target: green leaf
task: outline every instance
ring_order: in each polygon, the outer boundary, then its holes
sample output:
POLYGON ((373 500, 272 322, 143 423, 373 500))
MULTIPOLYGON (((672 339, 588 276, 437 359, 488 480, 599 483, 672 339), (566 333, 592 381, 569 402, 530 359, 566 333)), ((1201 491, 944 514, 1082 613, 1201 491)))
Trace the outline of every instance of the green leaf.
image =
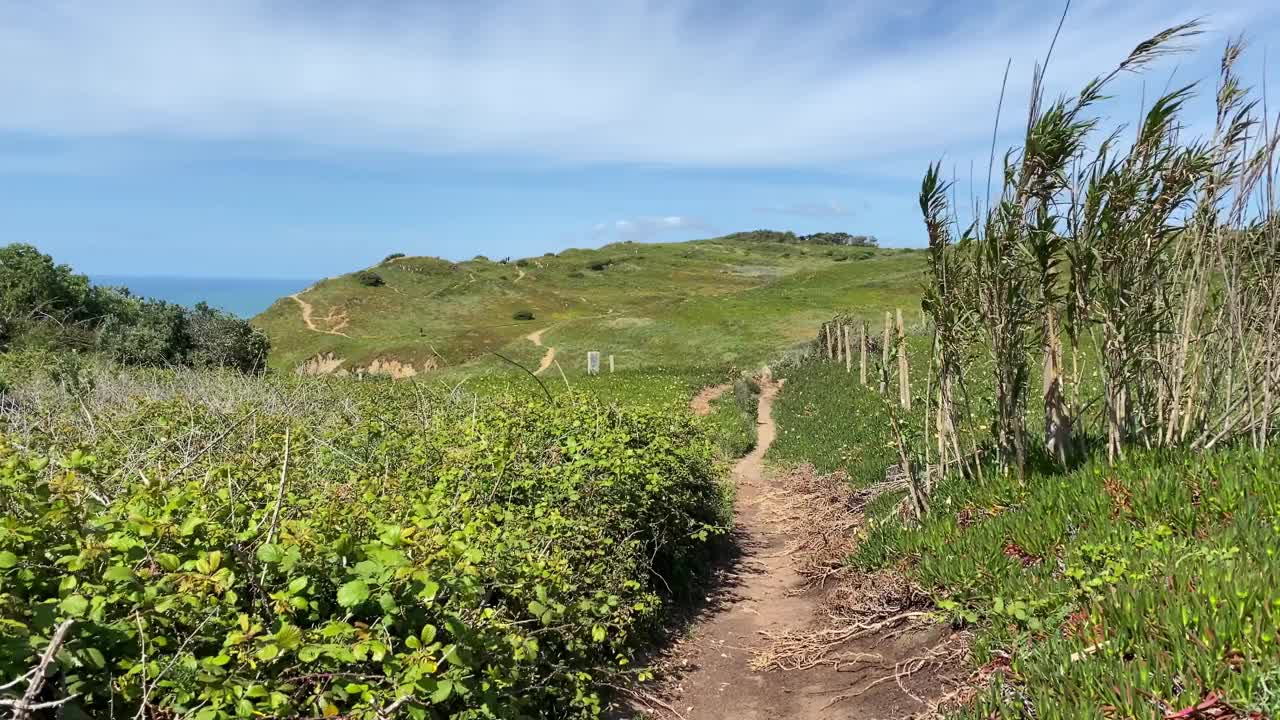
POLYGON ((433 704, 439 704, 445 702, 450 696, 453 690, 453 684, 451 680, 447 679, 442 679, 437 682, 436 688, 431 694, 430 699, 433 704))
POLYGON ((9 551, 0 551, 0 569, 7 569, 16 566, 18 559, 14 553, 9 551))
POLYGON ((296 648, 301 645, 303 637, 302 631, 298 627, 286 623, 275 633, 275 641, 281 650, 288 651, 296 648))
POLYGON ((595 625, 592 629, 592 636, 594 641, 599 642, 603 642, 606 637, 606 632, 605 628, 599 625, 595 625))
POLYGON ((280 653, 280 648, 274 644, 267 644, 260 649, 257 654, 258 659, 268 661, 277 657, 280 653))
POLYGON ((425 602, 429 603, 434 601, 438 594, 440 589, 439 583, 432 581, 426 581, 420 594, 421 599, 425 602))
POLYGON ((368 599, 370 592, 368 585, 363 580, 353 580, 340 587, 337 593, 337 601, 341 607, 353 607, 363 602, 368 599))
POLYGON ((268 564, 279 564, 284 558, 284 551, 278 544, 263 544, 257 549, 256 554, 257 559, 262 562, 268 564))
POLYGON ((84 650, 83 654, 91 666, 100 670, 106 667, 106 661, 105 657, 101 651, 94 647, 89 647, 84 650))
POLYGON ((83 596, 79 594, 73 594, 62 600, 58 607, 68 615, 75 617, 82 616, 87 610, 90 602, 83 596))
POLYGON ((308 645, 303 647, 298 651, 297 655, 300 660, 307 663, 315 661, 321 655, 322 649, 321 647, 313 645, 308 645))
POLYGON ((288 586, 288 592, 292 595, 299 593, 307 587, 309 580, 305 577, 299 577, 301 578, 296 578, 291 581, 288 586))
POLYGON ((196 516, 188 516, 180 526, 179 531, 182 536, 189 536, 193 534, 198 527, 206 522, 206 519, 196 516))
POLYGON ((545 623, 550 611, 543 603, 537 601, 533 601, 528 604, 528 611, 541 621, 545 623))
POLYGON ((133 580, 133 573, 131 569, 127 567, 118 565, 108 568, 103 577, 105 581, 125 582, 133 580))
POLYGON ((156 560, 161 567, 168 572, 172 572, 178 569, 181 565, 181 561, 179 557, 170 553, 160 553, 155 556, 156 560))

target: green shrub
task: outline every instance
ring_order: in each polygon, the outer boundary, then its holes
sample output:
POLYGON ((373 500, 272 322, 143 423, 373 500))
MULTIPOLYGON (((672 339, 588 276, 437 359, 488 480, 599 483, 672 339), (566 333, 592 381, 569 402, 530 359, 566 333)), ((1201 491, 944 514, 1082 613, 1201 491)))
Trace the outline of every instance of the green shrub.
POLYGON ((643 410, 625 412, 577 396, 552 405, 515 398, 481 403, 399 392, 397 387, 356 382, 300 388, 246 379, 247 406, 222 401, 158 400, 95 411, 97 425, 111 431, 91 434, 74 404, 49 416, 45 430, 20 442, 0 438, 0 678, 21 677, 63 617, 77 620, 59 660, 67 692, 79 693, 70 713, 134 715, 145 695, 152 714, 201 717, 372 716, 404 697, 408 717, 434 718, 595 717, 601 712, 600 685, 622 675, 660 617, 668 582, 676 591, 705 560, 706 540, 729 520, 710 443, 685 414, 643 410), (327 406, 314 398, 325 386, 337 391, 327 406))
POLYGON ((571 271, 568 275, 569 278, 584 278, 586 274, 581 271, 571 271))
POLYGON ((271 343, 265 333, 248 322, 212 308, 204 303, 198 303, 195 308, 185 314, 185 333, 190 343, 184 364, 200 368, 230 368, 245 372, 264 372, 271 343))
POLYGON ((535 319, 534 313, 529 310, 521 310, 516 312, 512 315, 512 319, 519 321, 530 321, 535 319))
POLYGON ((357 282, 366 287, 380 287, 386 284, 381 275, 371 270, 362 270, 352 274, 357 282))
POLYGON ((390 262, 397 259, 402 258, 406 256, 404 252, 397 252, 387 255, 382 261, 383 264, 390 262))

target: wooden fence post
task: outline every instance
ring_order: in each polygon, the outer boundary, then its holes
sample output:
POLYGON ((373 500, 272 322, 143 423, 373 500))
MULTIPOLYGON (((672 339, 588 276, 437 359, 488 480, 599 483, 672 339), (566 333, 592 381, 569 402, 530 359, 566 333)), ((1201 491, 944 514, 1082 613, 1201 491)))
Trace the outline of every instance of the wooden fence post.
POLYGON ((891 338, 892 314, 887 310, 884 315, 884 322, 882 346, 882 360, 879 392, 884 395, 887 391, 889 372, 889 357, 891 338))
POLYGON ((845 356, 845 362, 846 374, 851 373, 852 361, 851 328, 846 323, 843 327, 844 336, 842 345, 845 356))
POLYGON ((826 356, 829 360, 833 358, 833 348, 831 327, 830 322, 824 325, 826 341, 825 352, 826 356))
POLYGON ((864 319, 861 323, 860 356, 860 381, 863 386, 867 386, 867 358, 868 352, 867 329, 867 324, 864 319))
POLYGON ((909 411, 911 407, 911 403, 909 379, 909 368, 902 310, 898 309, 896 313, 899 378, 900 404, 902 408, 909 411))
POLYGON ((615 369, 614 360, 614 355, 610 354, 608 357, 608 364, 610 373, 613 374, 615 369))
POLYGON ((587 375, 598 375, 600 366, 600 353, 597 351, 589 351, 587 354, 587 375))

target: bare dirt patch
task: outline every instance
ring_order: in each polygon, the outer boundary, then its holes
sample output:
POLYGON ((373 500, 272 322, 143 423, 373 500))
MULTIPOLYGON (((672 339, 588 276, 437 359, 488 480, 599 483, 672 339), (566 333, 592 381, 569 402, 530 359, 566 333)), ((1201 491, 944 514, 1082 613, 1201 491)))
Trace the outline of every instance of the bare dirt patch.
POLYGON ((320 320, 328 327, 321 327, 314 317, 314 306, 301 298, 301 293, 296 293, 289 296, 299 305, 304 323, 308 329, 314 332, 345 337, 351 337, 342 331, 350 323, 346 313, 336 308, 331 308, 327 316, 320 320))
POLYGON ((705 388, 696 395, 690 402, 690 409, 695 415, 705 416, 711 413, 711 404, 721 397, 725 392, 732 388, 732 383, 725 383, 718 385, 712 386, 705 388))

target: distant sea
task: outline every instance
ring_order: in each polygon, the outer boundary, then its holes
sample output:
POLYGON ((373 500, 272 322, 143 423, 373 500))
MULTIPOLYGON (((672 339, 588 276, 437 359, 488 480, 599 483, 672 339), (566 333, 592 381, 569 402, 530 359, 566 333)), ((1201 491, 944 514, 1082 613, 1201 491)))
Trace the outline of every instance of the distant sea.
POLYGON ((158 299, 190 307, 201 301, 243 318, 250 318, 266 309, 278 298, 300 291, 310 285, 311 281, 295 278, 256 278, 93 275, 89 278, 97 285, 126 286, 136 295, 158 299))

